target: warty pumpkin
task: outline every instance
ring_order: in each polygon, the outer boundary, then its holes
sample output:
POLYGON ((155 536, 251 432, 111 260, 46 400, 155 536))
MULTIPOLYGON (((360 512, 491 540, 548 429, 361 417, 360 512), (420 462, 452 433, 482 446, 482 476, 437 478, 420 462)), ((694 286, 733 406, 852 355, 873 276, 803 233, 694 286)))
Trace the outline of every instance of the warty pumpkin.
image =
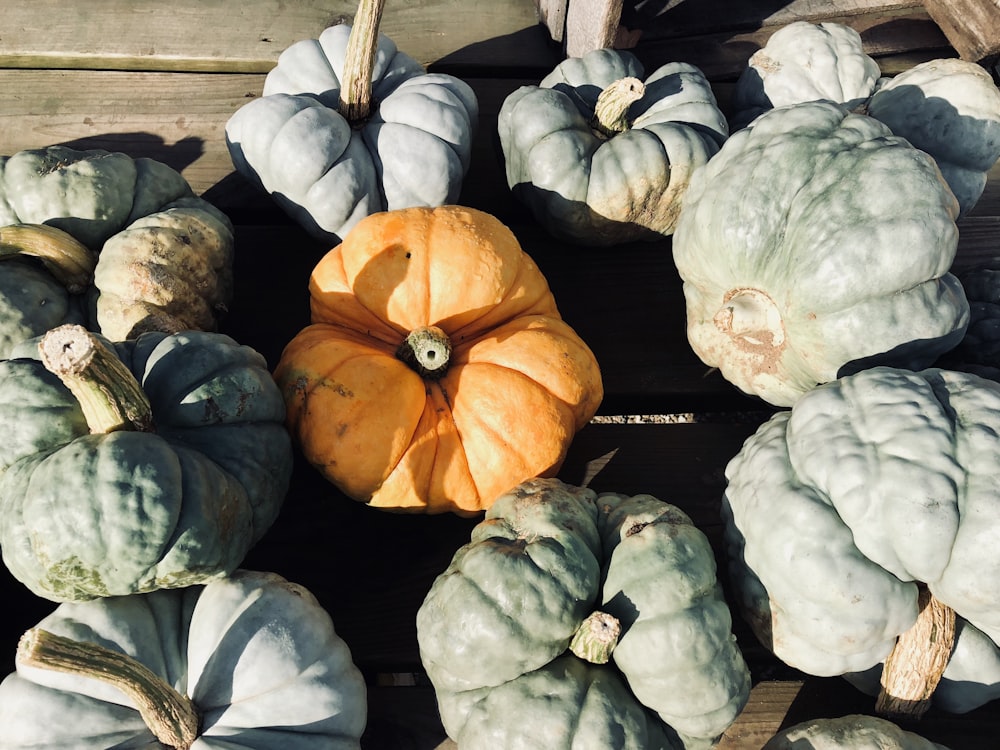
POLYGON ((335 631, 331 617, 308 590, 274 573, 238 570, 226 578, 180 589, 62 604, 25 634, 18 648, 15 671, 0 683, 0 745, 9 750, 137 748, 187 750, 203 750, 239 747, 248 750, 359 750, 367 714, 366 687, 348 648, 335 631))
POLYGON ((384 509, 473 514, 488 506, 501 492, 530 477, 556 473, 574 436, 593 416, 604 395, 599 367, 592 351, 560 315, 546 279, 506 225, 483 211, 450 205, 434 208, 418 207, 375 214, 359 222, 346 238, 315 265, 309 284, 312 322, 288 343, 273 374, 286 401, 289 429, 308 461, 348 496, 384 509))
POLYGON ((880 717, 863 714, 850 714, 829 718, 821 718, 804 721, 782 730, 767 742, 760 750, 799 750, 806 747, 815 750, 950 750, 945 746, 931 741, 912 731, 905 730, 896 724, 880 717))
POLYGON ((265 79, 262 96, 242 106, 226 123, 226 141, 237 172, 265 191, 289 215, 313 235, 331 244, 339 242, 361 218, 375 212, 418 206, 434 206, 457 202, 470 159, 472 141, 478 125, 478 101, 472 88, 458 77, 430 72, 378 31, 384 0, 361 0, 354 21, 329 27, 315 39, 298 41, 283 51, 265 79))
POLYGON ((689 343, 697 355, 743 391, 784 407, 818 384, 871 365, 886 364, 913 368, 927 367, 962 339, 969 320, 968 302, 956 277, 949 272, 958 245, 957 203, 933 160, 873 118, 853 113, 831 102, 810 102, 774 108, 732 135, 716 156, 693 176, 672 243, 674 262, 683 282, 689 343))
POLYGON ((194 193, 179 172, 155 160, 102 150, 77 150, 59 146, 22 151, 0 160, 0 301, 0 357, 7 357, 13 346, 64 323, 80 323, 114 341, 121 341, 147 330, 217 330, 233 294, 234 229, 226 214, 194 193))
POLYGON ((894 76, 882 76, 878 63, 866 54, 860 33, 844 24, 797 21, 775 30, 764 46, 751 56, 735 87, 733 95, 733 129, 740 129, 762 112, 778 106, 817 100, 832 101, 882 121, 897 135, 933 156, 959 203, 961 216, 972 210, 986 186, 987 174, 1000 157, 1000 91, 987 71, 981 65, 954 57, 924 61, 894 76))
POLYGON ((499 496, 431 587, 418 611, 416 623, 421 661, 434 687, 444 728, 463 750, 591 749, 644 750, 709 747, 743 709, 749 695, 751 677, 731 630, 732 619, 716 574, 715 556, 706 537, 679 508, 649 495, 602 494, 555 479, 532 479, 499 496))
POLYGON ((292 445, 284 423, 284 403, 260 353, 222 334, 197 331, 174 334, 151 332, 115 345, 75 325, 54 328, 39 341, 24 342, 11 359, 0 361, 0 424, 6 437, 0 444, 0 549, 10 573, 39 596, 56 601, 75 601, 204 583, 232 572, 275 520, 290 482, 292 445))
POLYGON ((946 711, 965 712, 1000 696, 1000 556, 994 541, 1000 529, 997 483, 1000 476, 1000 384, 974 375, 934 368, 921 371, 875 367, 815 388, 762 425, 728 464, 722 511, 734 602, 764 645, 788 665, 817 676, 843 676, 868 693, 880 693, 875 709, 887 717, 920 715, 932 704, 946 711))
POLYGON ((658 68, 646 78, 642 65, 631 52, 599 48, 580 57, 565 59, 536 85, 522 86, 505 99, 497 120, 508 185, 515 196, 530 208, 538 221, 556 237, 586 245, 611 245, 636 240, 654 240, 672 234, 691 173, 715 154, 728 135, 728 126, 707 80, 699 69, 687 63, 671 63, 658 68))

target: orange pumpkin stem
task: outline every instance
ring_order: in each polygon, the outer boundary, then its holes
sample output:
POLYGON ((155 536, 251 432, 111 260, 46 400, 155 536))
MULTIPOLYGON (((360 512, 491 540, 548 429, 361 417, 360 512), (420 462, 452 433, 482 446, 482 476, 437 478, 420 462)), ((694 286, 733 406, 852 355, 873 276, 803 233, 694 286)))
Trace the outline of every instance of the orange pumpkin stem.
POLYGON ((163 745, 178 750, 188 750, 199 736, 200 718, 194 703, 136 659, 126 654, 89 642, 81 642, 34 627, 25 633, 19 642, 16 659, 21 664, 100 680, 115 687, 132 699, 148 728, 163 745))
POLYGON ((954 610, 937 600, 926 587, 922 587, 918 599, 919 613, 915 624, 899 637, 895 646, 885 662, 881 679, 882 689, 876 703, 876 713, 888 719, 901 720, 919 719, 930 707, 932 696, 950 659, 954 644, 956 616, 954 610))
POLYGON ((450 340, 443 330, 435 326, 425 326, 416 329, 409 334, 397 350, 397 357, 423 377, 429 379, 440 379, 447 371, 452 350, 450 340))
POLYGON ((372 96, 372 78, 377 48, 379 28, 384 7, 386 0, 360 0, 348 40, 344 63, 341 85, 339 112, 353 127, 362 124, 370 115, 373 107, 372 96))

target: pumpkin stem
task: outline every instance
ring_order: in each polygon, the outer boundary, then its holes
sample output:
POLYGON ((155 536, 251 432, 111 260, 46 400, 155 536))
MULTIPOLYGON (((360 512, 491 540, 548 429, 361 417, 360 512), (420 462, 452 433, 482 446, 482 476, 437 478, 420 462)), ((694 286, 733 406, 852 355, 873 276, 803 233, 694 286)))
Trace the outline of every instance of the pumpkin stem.
POLYGON ((424 378, 433 379, 440 379, 447 371, 452 350, 450 340, 443 330, 435 326, 424 326, 411 331, 397 350, 397 357, 408 365, 424 378))
POLYGON ((14 224, 0 228, 0 259, 14 258, 20 255, 34 257, 41 261, 54 278, 65 286, 70 293, 77 294, 86 290, 92 282, 97 260, 96 254, 68 233, 55 227, 39 224, 14 224))
POLYGON ((885 662, 881 678, 882 688, 876 703, 876 713, 888 719, 905 720, 919 719, 930 706, 932 696, 950 659, 954 644, 956 615, 952 609, 935 598, 926 587, 922 586, 918 598, 919 614, 913 626, 899 637, 896 644, 885 662))
POLYGON ((38 345, 42 362, 49 371, 58 376, 79 402, 92 433, 106 433, 118 430, 152 431, 152 407, 140 384, 119 357, 92 333, 80 325, 66 324, 53 329, 44 335, 38 345))
POLYGON ((357 12, 353 21, 345 54, 340 93, 339 112, 353 127, 362 123, 370 116, 372 108, 372 77, 377 48, 378 32, 385 3, 385 0, 360 0, 357 12))
POLYGON ((645 92, 645 85, 639 79, 632 77, 627 77, 618 80, 602 90, 597 100, 591 126, 602 135, 609 138, 628 130, 631 124, 628 118, 628 110, 632 104, 643 96, 645 92))
POLYGON ((780 312, 771 297, 758 289, 750 288, 741 288, 729 291, 723 300, 723 305, 715 315, 713 320, 718 329, 732 337, 741 340, 749 346, 775 349, 783 345, 785 340, 785 331, 780 312))
POLYGON ((27 631, 19 641, 16 659, 21 664, 100 680, 119 689, 133 701, 145 723, 160 743, 176 750, 188 750, 199 736, 200 717, 193 702, 132 656, 90 642, 80 642, 36 627, 27 631))
POLYGON ((608 662, 621 634, 621 626, 619 620, 611 614, 599 611, 595 611, 585 618, 572 637, 569 648, 578 657, 594 664, 603 664, 608 662))

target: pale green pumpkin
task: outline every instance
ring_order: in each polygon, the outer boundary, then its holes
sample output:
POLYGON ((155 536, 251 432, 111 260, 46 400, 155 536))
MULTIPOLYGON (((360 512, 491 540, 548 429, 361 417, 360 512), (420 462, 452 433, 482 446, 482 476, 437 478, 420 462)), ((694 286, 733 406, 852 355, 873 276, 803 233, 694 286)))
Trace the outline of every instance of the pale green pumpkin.
POLYGON ((957 203, 933 160, 873 118, 856 114, 828 101, 773 108, 730 137, 718 154, 693 176, 673 240, 673 258, 684 287, 688 340, 697 355, 737 387, 774 405, 787 406, 816 385, 876 363, 923 368, 960 342, 969 320, 968 304, 959 281, 949 272, 958 245, 957 203))
POLYGON ((610 245, 636 240, 656 240, 672 234, 691 173, 714 156, 729 131, 708 81, 697 67, 684 63, 669 63, 646 76, 640 61, 630 52, 599 48, 580 57, 564 60, 536 85, 522 86, 505 99, 497 120, 508 185, 516 197, 529 207, 538 221, 556 237, 586 245, 610 245))
POLYGON ((741 710, 749 695, 749 672, 732 635, 730 614, 717 581, 714 556, 706 538, 678 508, 647 495, 630 497, 570 486, 554 479, 527 481, 497 499, 443 574, 436 579, 417 614, 417 632, 422 662, 435 688, 446 732, 465 750, 501 747, 512 750, 544 746, 553 750, 614 747, 644 749, 706 746, 723 732, 741 710))
POLYGON ((237 747, 249 750, 358 750, 367 715, 366 687, 348 648, 335 631, 330 616, 308 590, 273 573, 237 570, 228 578, 186 588, 59 605, 21 640, 15 670, 0 685, 0 745, 9 750, 47 750, 124 748, 214 750, 237 747), (68 673, 46 668, 46 657, 53 640, 56 648, 81 656, 68 673), (88 672, 106 663, 108 657, 92 652, 94 645, 110 649, 117 665, 125 662, 127 669, 105 674, 88 672), (136 691, 125 693, 114 677, 123 673, 140 675, 136 691), (139 707, 152 706, 147 715, 140 715, 139 707), (136 661, 147 673, 132 667, 136 661))
POLYGON ((57 601, 81 600, 190 585, 223 576, 235 569, 276 518, 288 486, 292 464, 290 439, 284 426, 284 403, 260 353, 221 334, 194 331, 178 334, 148 333, 113 347, 76 326, 56 328, 42 339, 41 349, 26 341, 17 357, 0 361, 0 421, 5 437, 0 450, 0 543, 4 561, 12 575, 40 596, 57 601))
POLYGON ((782 730, 766 743, 761 750, 799 750, 806 747, 815 750, 949 750, 945 746, 926 739, 915 732, 904 730, 896 724, 885 719, 863 714, 852 714, 830 718, 821 718, 804 721, 782 730))
POLYGON ((926 670, 926 697, 901 696, 887 688, 878 701, 889 713, 900 697, 911 700, 917 716, 932 703, 945 710, 963 713, 1000 696, 1000 555, 993 541, 1000 530, 997 479, 1000 474, 1000 384, 971 374, 932 368, 921 372, 878 366, 816 388, 760 427, 728 465, 722 509, 735 602, 762 642, 782 661, 811 675, 844 676, 866 691, 877 694, 886 663, 891 683, 913 655, 938 658, 937 671, 926 670), (921 641, 914 626, 938 616, 940 627, 921 641))

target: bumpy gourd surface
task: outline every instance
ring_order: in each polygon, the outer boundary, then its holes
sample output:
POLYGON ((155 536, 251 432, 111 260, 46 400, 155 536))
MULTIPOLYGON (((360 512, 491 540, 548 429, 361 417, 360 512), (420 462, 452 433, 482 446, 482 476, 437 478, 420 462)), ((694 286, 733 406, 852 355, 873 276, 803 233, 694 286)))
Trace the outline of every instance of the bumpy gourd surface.
POLYGON ((120 356, 138 378, 153 407, 156 432, 123 431, 91 435, 78 403, 64 386, 36 360, 27 357, 0 362, 0 419, 7 437, 0 446, 0 545, 9 571, 39 595, 61 602, 189 585, 211 579, 236 568, 251 545, 267 530, 276 516, 288 486, 292 460, 281 397, 259 353, 220 334, 191 332, 177 335, 147 334, 119 346, 120 356))
POLYGON ((948 272, 958 244, 957 205, 933 161, 871 117, 849 114, 838 105, 816 102, 773 109, 730 138, 717 155, 693 177, 673 241, 673 257, 684 284, 689 342, 700 358, 741 389, 776 405, 789 405, 810 388, 867 365, 890 364, 916 368, 927 366, 961 339, 968 321, 968 304, 958 280, 948 272))
POLYGON ((653 239, 672 234, 691 173, 715 154, 728 134, 728 127, 702 71, 683 62, 665 65, 644 79, 645 93, 629 107, 630 128, 610 137, 596 133, 591 124, 598 93, 621 78, 644 78, 643 68, 633 54, 599 49, 582 57, 565 60, 535 86, 522 86, 505 99, 498 120, 500 143, 504 153, 508 185, 555 236, 591 245, 607 245, 639 239, 653 239))
MULTIPOLYGON (((223 750, 230 747, 301 750, 357 750, 367 715, 364 679, 352 662, 350 650, 335 632, 329 616, 309 591, 272 573, 236 571, 231 577, 202 586, 62 605, 39 623, 39 627, 76 640, 95 642, 133 656, 193 701, 202 714, 202 733, 191 750, 223 750)), ((91 679, 21 665, 0 684, 0 744, 7 747, 61 750, 70 747, 93 750, 115 747, 160 748, 133 707, 126 705, 120 691, 91 679)))
POLYGON ((731 618, 716 579, 714 557, 706 538, 679 509, 649 496, 601 495, 551 479, 527 481, 497 500, 429 592, 416 617, 421 660, 434 685, 446 732, 464 748, 535 748, 594 747, 698 747, 721 734, 741 710, 749 694, 749 673, 731 634, 731 618), (622 625, 622 636, 607 665, 587 664, 566 650, 573 634, 584 618, 596 609, 616 616, 622 625), (529 732, 525 717, 532 717, 530 727, 548 726, 545 735, 529 732))
POLYGON ((785 729, 765 744, 762 750, 795 750, 799 748, 811 748, 815 750, 949 750, 944 746, 926 739, 913 732, 904 730, 892 722, 876 717, 860 714, 806 721, 785 729))
POLYGON ((1000 679, 1000 618, 995 603, 1000 595, 1000 557, 992 540, 1000 529, 1000 506, 996 501, 996 478, 1000 473, 1000 385, 973 375, 936 369, 916 372, 879 367, 821 386, 764 424, 728 465, 723 513, 737 600, 760 638, 786 663, 815 675, 834 675, 875 670, 874 678, 896 640, 916 619, 918 583, 959 615, 957 645, 933 699, 949 710, 967 710, 997 696, 1000 679))

